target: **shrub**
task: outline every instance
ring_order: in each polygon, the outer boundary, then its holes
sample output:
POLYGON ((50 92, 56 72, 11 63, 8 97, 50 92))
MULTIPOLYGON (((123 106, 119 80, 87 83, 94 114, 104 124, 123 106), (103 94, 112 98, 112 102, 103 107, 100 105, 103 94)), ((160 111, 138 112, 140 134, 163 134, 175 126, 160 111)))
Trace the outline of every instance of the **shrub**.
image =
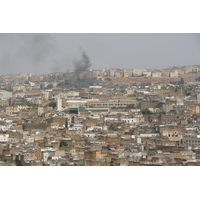
POLYGON ((127 107, 125 107, 111 107, 111 109, 123 109, 127 107))
POLYGON ((130 109, 134 109, 134 107, 135 109, 134 104, 129 104, 129 106, 128 104, 126 108, 130 109))
POLYGON ((128 97, 135 97, 137 95, 133 94, 128 94, 127 98, 128 97))
POLYGON ((68 146, 67 142, 65 140, 61 140, 60 143, 60 147, 67 146, 68 146))
POLYGON ((50 107, 56 108, 54 107, 56 107, 56 103, 57 102, 53 101, 48 104, 50 107))
POLYGON ((152 112, 147 108, 146 108, 142 110, 141 109, 142 114, 152 115, 154 113, 152 112))

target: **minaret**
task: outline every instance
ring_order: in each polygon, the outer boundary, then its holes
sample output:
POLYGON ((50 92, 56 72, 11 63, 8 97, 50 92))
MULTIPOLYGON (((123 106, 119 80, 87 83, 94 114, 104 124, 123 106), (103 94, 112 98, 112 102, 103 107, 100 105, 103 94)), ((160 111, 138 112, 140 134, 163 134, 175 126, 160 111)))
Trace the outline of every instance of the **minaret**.
POLYGON ((56 103, 57 110, 60 111, 62 110, 62 98, 61 100, 58 96, 56 103))

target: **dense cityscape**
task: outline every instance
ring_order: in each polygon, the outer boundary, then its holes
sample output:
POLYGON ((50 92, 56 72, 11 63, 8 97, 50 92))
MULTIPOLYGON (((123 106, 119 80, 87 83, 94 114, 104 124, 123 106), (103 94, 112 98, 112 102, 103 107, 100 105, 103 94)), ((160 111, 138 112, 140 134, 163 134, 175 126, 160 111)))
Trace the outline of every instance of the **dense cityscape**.
POLYGON ((83 60, 76 67, 74 71, 63 72, 39 75, 23 74, 9 74, 0 76, 0 166, 7 166, 153 166, 177 166, 200 165, 200 65, 190 66, 170 67, 162 70, 138 69, 114 69, 92 70, 83 55, 83 60))
POLYGON ((199 4, 195 1, 169 1, 165 2, 157 1, 105 1, 97 2, 89 0, 79 1, 5 1, 1 3, 0 66, 0 160, 2 197, 9 199, 15 199, 19 197, 19 191, 23 191, 19 199, 61 199, 67 193, 67 198, 80 199, 122 199, 137 198, 157 200, 161 198, 193 199, 198 196, 198 166, 200 166, 200 35, 198 23, 199 4))

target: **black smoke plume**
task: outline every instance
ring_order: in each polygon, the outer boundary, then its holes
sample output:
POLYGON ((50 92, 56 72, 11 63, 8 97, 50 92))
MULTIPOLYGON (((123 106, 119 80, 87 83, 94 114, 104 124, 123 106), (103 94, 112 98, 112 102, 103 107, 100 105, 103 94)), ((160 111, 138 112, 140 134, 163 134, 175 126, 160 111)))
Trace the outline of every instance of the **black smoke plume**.
POLYGON ((92 64, 91 65, 90 60, 89 58, 84 51, 82 54, 82 56, 81 60, 77 61, 74 62, 75 66, 75 73, 78 74, 84 71, 89 70, 89 68, 90 68, 92 64))

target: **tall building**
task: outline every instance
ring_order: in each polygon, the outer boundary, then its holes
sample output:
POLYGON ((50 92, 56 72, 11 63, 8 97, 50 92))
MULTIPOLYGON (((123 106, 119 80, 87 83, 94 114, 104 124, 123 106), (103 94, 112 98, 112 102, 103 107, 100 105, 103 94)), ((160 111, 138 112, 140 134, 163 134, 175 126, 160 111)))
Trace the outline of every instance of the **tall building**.
POLYGON ((62 109, 62 99, 58 98, 57 99, 56 104, 58 112, 59 111, 63 110, 62 109))

